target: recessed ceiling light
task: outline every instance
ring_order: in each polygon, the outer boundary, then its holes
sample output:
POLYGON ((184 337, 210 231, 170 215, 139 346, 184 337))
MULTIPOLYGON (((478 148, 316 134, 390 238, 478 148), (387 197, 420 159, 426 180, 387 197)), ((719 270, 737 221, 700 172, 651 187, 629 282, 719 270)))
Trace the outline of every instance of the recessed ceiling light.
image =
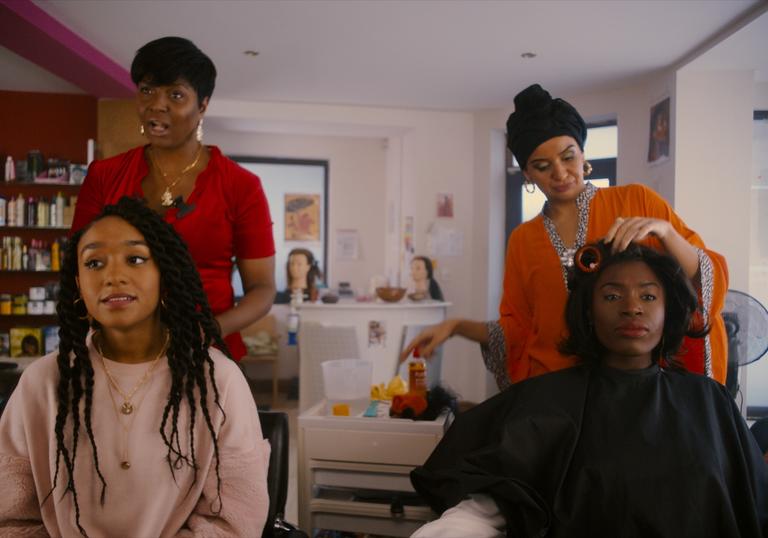
POLYGON ((245 54, 245 55, 254 57, 259 55, 259 52, 254 50, 246 50, 242 53, 245 54))
POLYGON ((525 52, 521 54, 521 57, 525 59, 531 59, 536 57, 536 53, 530 52, 525 52))

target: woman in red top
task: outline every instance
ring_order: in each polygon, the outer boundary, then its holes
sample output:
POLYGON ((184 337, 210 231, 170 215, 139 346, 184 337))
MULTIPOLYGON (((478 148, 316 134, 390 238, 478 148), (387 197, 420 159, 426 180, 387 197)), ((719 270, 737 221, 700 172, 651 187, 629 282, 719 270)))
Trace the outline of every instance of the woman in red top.
POLYGON ((217 147, 201 145, 203 118, 215 85, 216 69, 211 60, 190 41, 177 37, 164 37, 144 45, 137 53, 131 67, 131 78, 137 86, 136 102, 141 131, 150 143, 108 159, 92 162, 79 194, 72 227, 72 233, 87 225, 100 213, 105 205, 114 204, 124 195, 140 197, 171 224, 187 243, 197 266, 210 304, 232 355, 237 359, 245 354, 245 347, 238 331, 263 316, 270 308, 275 295, 274 272, 274 243, 269 208, 259 178, 225 157, 217 147), (234 259, 243 281, 244 295, 235 308, 231 278, 234 259))

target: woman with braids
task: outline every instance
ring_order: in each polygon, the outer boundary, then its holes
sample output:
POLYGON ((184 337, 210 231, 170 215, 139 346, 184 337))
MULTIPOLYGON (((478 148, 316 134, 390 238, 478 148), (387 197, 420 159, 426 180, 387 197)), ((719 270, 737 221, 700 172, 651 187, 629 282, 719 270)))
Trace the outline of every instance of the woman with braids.
POLYGON ((136 104, 140 133, 146 138, 147 144, 109 158, 92 162, 78 196, 72 227, 73 233, 91 222, 107 204, 115 204, 123 195, 141 197, 172 226, 186 242, 199 272, 210 305, 233 357, 237 360, 247 353, 239 331, 265 315, 272 306, 275 294, 274 273, 274 244, 269 206, 259 178, 223 155, 218 147, 203 144, 203 120, 215 85, 216 69, 211 59, 188 39, 168 36, 151 41, 138 50, 131 66, 131 77, 136 87, 136 104), (231 282, 233 259, 243 280, 244 296, 235 304, 231 282))
POLYGON ((0 475, 4 480, 0 500, 0 536, 89 536, 93 537, 258 536, 265 522, 269 502, 265 485, 270 446, 262 437, 256 408, 248 386, 236 364, 220 350, 226 350, 190 255, 173 228, 137 199, 125 198, 106 208, 92 223, 74 235, 64 258, 58 306, 60 349, 34 362, 24 372, 0 422, 0 475))
POLYGON ((680 360, 689 370, 707 375, 725 384, 727 365, 727 339, 721 314, 728 286, 727 266, 723 257, 705 246, 701 237, 686 225, 665 200, 645 185, 633 184, 598 189, 584 179, 592 170, 584 155, 587 130, 585 121, 574 107, 562 99, 554 98, 536 83, 521 92, 514 99, 515 109, 507 121, 507 144, 520 166, 527 190, 540 189, 547 199, 539 215, 515 228, 508 239, 503 288, 499 321, 486 322, 452 318, 419 334, 401 354, 403 361, 417 345, 423 357, 429 357, 436 347, 452 336, 459 335, 479 343, 486 366, 493 373, 500 388, 525 379, 574 365, 577 357, 565 355, 557 348, 565 329, 561 314, 567 301, 565 276, 574 253, 585 244, 604 239, 618 252, 633 242, 640 242, 669 254, 679 262, 702 300, 701 323, 710 325, 711 331, 705 338, 688 340, 681 349, 680 360))
POLYGON ((418 530, 412 538, 570 537, 675 538, 759 538, 768 534, 768 471, 758 447, 726 388, 708 377, 686 371, 674 359, 685 336, 701 338, 709 329, 690 325, 699 303, 685 271, 672 257, 636 244, 617 254, 601 243, 584 247, 576 253, 565 314, 569 337, 561 344, 563 352, 579 357, 579 365, 516 383, 503 392, 458 417, 427 461, 410 475, 416 489, 442 517, 418 530))

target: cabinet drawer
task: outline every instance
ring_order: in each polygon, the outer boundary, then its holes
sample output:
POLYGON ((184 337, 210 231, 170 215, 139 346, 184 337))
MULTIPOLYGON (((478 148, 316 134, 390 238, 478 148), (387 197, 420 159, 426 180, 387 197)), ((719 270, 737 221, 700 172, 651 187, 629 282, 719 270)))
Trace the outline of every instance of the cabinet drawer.
POLYGON ((359 488, 371 490, 384 490, 396 492, 415 492, 408 474, 364 471, 313 468, 313 483, 317 486, 329 486, 349 488, 359 488))
POLYGON ((307 456, 312 459, 357 462, 409 465, 417 466, 423 464, 431 453, 439 439, 434 435, 428 434, 372 432, 313 428, 305 430, 305 443, 307 456))

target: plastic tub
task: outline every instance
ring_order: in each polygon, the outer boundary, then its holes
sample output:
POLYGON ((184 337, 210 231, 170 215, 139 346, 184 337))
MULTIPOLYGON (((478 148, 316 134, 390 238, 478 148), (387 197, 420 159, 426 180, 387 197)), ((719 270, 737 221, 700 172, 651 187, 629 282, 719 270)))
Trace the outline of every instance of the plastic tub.
POLYGON ((363 413, 368 405, 370 398, 370 391, 373 369, 373 361, 355 359, 339 359, 321 362, 325 396, 328 403, 328 413, 329 415, 334 404, 349 404, 351 416, 359 415, 363 413))

